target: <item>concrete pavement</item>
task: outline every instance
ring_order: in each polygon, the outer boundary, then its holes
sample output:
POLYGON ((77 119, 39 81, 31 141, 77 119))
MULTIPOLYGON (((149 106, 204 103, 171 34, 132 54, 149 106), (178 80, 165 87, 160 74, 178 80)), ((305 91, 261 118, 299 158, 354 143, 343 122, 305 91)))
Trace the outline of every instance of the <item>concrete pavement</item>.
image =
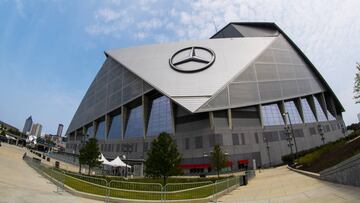
POLYGON ((22 160, 22 156, 26 149, 3 143, 0 149, 0 203, 49 203, 63 203, 67 202, 86 203, 94 203, 98 201, 77 197, 65 192, 57 192, 57 187, 47 179, 43 177, 30 167, 22 160))
POLYGON ((222 197, 217 202, 245 202, 257 203, 288 202, 324 202, 328 203, 337 202, 360 202, 360 188, 332 183, 305 176, 289 170, 285 166, 264 170, 256 176, 253 180, 249 182, 248 186, 241 187, 222 197))

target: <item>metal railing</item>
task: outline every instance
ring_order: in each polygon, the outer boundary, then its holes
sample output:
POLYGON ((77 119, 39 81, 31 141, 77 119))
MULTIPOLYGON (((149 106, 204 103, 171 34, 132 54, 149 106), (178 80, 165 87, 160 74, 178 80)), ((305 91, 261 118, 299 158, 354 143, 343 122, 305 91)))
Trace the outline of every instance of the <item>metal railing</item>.
MULTIPOLYGON (((156 200, 164 202, 168 200, 189 200, 207 198, 211 199, 214 201, 221 195, 231 191, 240 185, 244 185, 243 176, 235 176, 218 180, 214 182, 210 181, 182 183, 169 183, 163 186, 158 183, 150 183, 134 182, 118 180, 108 180, 104 178, 83 175, 74 173, 70 173, 60 169, 41 163, 41 160, 32 158, 25 156, 24 161, 38 172, 54 180, 59 190, 64 190, 65 186, 77 191, 102 197, 105 202, 118 198, 138 200, 156 200)), ((250 179, 256 174, 252 171, 246 173, 246 177, 250 179)))

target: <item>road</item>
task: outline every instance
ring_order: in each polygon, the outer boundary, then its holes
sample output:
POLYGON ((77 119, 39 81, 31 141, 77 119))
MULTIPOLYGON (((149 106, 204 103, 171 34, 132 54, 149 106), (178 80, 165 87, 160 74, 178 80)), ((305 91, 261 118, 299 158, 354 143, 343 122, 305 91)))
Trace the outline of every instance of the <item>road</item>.
POLYGON ((26 150, 23 148, 17 147, 13 145, 9 145, 5 143, 1 143, 0 152, 0 203, 30 203, 34 202, 39 203, 63 203, 67 202, 86 203, 94 203, 98 201, 77 197, 65 192, 57 192, 57 187, 48 180, 40 175, 26 164, 22 159, 22 156, 26 150))
POLYGON ((326 203, 341 202, 360 202, 360 188, 332 183, 305 176, 289 170, 285 166, 264 170, 255 177, 247 186, 241 187, 222 197, 217 202, 238 202, 262 203, 283 202, 322 202, 326 203))

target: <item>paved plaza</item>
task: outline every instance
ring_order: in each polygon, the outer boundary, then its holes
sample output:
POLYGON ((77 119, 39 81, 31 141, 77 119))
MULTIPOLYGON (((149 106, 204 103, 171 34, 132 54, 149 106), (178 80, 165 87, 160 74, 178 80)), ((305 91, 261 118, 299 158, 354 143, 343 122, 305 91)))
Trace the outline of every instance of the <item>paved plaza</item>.
POLYGON ((65 202, 87 203, 98 202, 98 201, 77 197, 65 192, 57 192, 57 187, 47 179, 43 177, 30 167, 22 160, 22 156, 25 151, 25 148, 20 148, 15 146, 2 143, 0 150, 0 203, 38 203, 67 203, 65 202))
POLYGON ((360 188, 356 187, 330 183, 331 182, 321 181, 289 170, 284 166, 271 169, 263 170, 251 181, 247 187, 240 187, 232 192, 220 198, 217 202, 242 202, 261 203, 284 202, 324 202, 328 203, 339 202, 360 202, 360 188))

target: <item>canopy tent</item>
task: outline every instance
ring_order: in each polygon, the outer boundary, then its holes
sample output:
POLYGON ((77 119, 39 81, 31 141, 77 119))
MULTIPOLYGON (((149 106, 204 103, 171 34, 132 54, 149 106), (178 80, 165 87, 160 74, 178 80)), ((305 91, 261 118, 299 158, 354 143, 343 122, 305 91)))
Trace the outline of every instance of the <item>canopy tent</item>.
POLYGON ((126 167, 130 168, 132 167, 128 165, 123 162, 119 157, 118 155, 115 159, 110 162, 110 165, 114 167, 126 167))
POLYGON ((103 165, 107 165, 112 166, 110 162, 104 157, 102 153, 101 152, 101 156, 99 160, 101 162, 102 162, 103 165))

